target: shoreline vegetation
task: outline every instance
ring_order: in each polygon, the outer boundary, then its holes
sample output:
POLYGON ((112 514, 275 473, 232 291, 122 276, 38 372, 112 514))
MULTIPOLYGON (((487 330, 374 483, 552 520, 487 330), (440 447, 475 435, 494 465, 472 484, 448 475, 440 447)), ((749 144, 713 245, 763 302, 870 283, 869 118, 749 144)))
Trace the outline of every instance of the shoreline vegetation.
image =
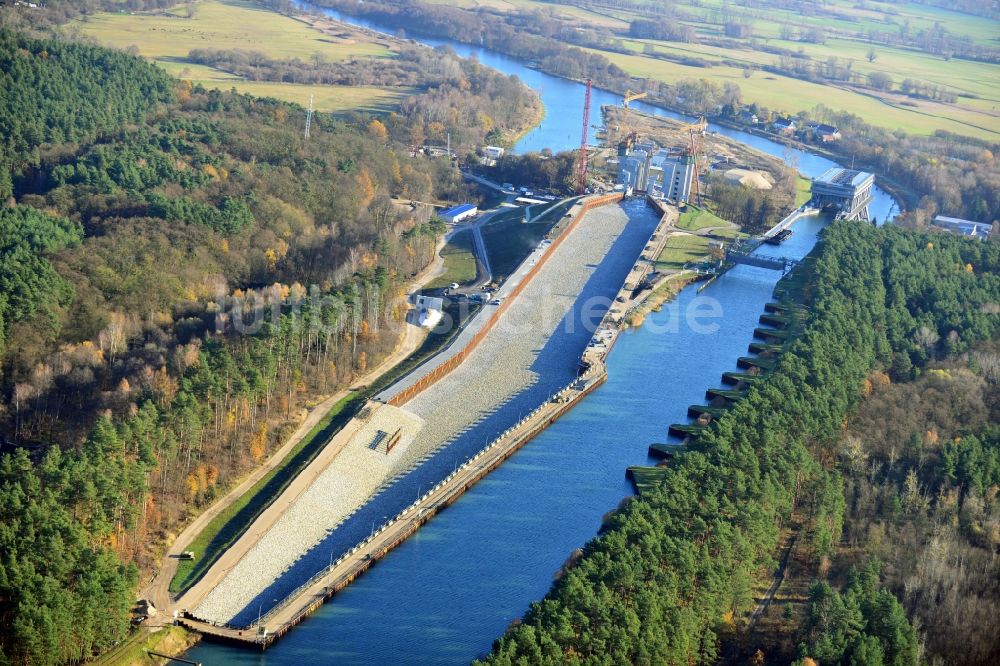
POLYGON ((646 317, 652 312, 659 312, 663 305, 677 297, 683 289, 700 279, 695 276, 687 275, 683 272, 671 276, 653 290, 638 308, 630 314, 626 322, 627 326, 635 328, 642 326, 646 317))
MULTIPOLYGON (((959 354, 996 335, 998 323, 983 307, 1000 299, 1000 252, 995 244, 972 242, 953 236, 923 235, 896 228, 833 222, 802 268, 793 271, 808 315, 803 332, 789 343, 773 370, 696 437, 663 468, 660 483, 622 506, 545 595, 499 639, 484 664, 561 663, 569 654, 582 661, 613 658, 628 663, 714 662, 743 627, 754 605, 753 586, 772 574, 779 537, 793 515, 803 516, 808 527, 798 532, 823 583, 809 598, 815 609, 851 602, 835 597, 837 588, 861 607, 853 617, 816 617, 802 625, 804 645, 792 658, 820 657, 827 664, 878 652, 889 663, 916 664, 919 636, 894 595, 903 591, 861 552, 835 572, 824 566, 841 540, 846 502, 836 451, 843 422, 862 402, 870 377, 912 378, 937 354, 959 354), (844 622, 854 623, 845 637, 844 622)), ((939 648, 942 657, 961 651, 957 644, 939 648)))
POLYGON ((537 109, 532 121, 509 139, 507 139, 507 146, 513 146, 525 136, 538 127, 544 119, 546 114, 546 110, 543 101, 539 98, 537 109))
MULTIPOLYGON (((941 130, 925 136, 873 126, 854 113, 820 105, 794 115, 800 123, 811 119, 839 126, 842 138, 824 146, 807 143, 808 150, 826 150, 839 163, 852 164, 880 175, 880 181, 898 194, 897 201, 902 208, 898 223, 923 230, 937 213, 990 223, 1000 207, 1000 191, 990 186, 1000 171, 1000 162, 993 157, 1000 152, 1000 143, 941 130), (929 178, 923 155, 950 154, 951 160, 936 162, 929 178), (958 183, 958 191, 946 183, 958 183)), ((577 81, 590 75, 595 86, 621 95, 630 87, 648 92, 647 102, 688 116, 706 115, 746 131, 757 132, 752 126, 734 122, 741 111, 757 112, 766 119, 781 116, 781 109, 767 109, 756 103, 745 103, 739 84, 718 85, 706 80, 686 79, 669 84, 640 77, 633 78, 598 51, 583 50, 576 44, 542 39, 533 33, 516 31, 504 16, 413 1, 407 11, 411 14, 422 12, 430 16, 445 12, 452 20, 444 22, 428 20, 414 32, 468 43, 471 38, 457 27, 471 16, 488 24, 482 46, 528 62, 548 74, 577 81)), ((392 26, 398 18, 396 8, 375 0, 360 6, 347 0, 321 0, 315 4, 332 7, 348 15, 361 15, 392 26)), ((768 133, 761 136, 777 138, 768 133)))
MULTIPOLYGON (((410 152, 414 136, 434 138, 434 114, 456 112, 451 144, 459 151, 482 145, 491 127, 517 127, 536 112, 537 95, 514 79, 444 54, 420 48, 451 73, 435 89, 408 99, 405 114, 314 115, 310 142, 302 140, 303 107, 191 85, 130 54, 58 38, 38 39, 0 28, 0 58, 5 82, 0 111, 9 124, 1 143, 0 196, 14 204, 0 210, 0 237, 17 250, 0 268, 6 292, 0 299, 0 424, 11 451, 0 458, 1 521, 12 528, 0 545, 16 565, 3 562, 0 611, 13 629, 0 637, 0 649, 8 659, 41 663, 84 660, 127 638, 134 590, 188 514, 200 512, 281 445, 301 404, 346 386, 390 351, 402 286, 432 260, 444 227, 420 207, 398 208, 393 199, 447 201, 467 199, 469 190, 449 161, 410 152), (245 316, 263 323, 247 335, 236 335, 245 316), (62 544, 58 558, 45 555, 52 540, 62 544), (72 612, 78 608, 102 608, 102 614, 72 612), (14 510, 26 498, 34 511, 14 510)), ((59 14, 0 7, 4 20, 53 19, 59 14)))

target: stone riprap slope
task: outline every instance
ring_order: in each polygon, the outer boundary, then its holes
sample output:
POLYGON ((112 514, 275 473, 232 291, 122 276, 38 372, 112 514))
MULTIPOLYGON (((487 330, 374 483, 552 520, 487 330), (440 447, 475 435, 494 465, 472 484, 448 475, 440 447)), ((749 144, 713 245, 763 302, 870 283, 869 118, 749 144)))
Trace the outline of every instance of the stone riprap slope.
POLYGON ((395 473, 394 456, 384 454, 384 443, 379 451, 370 448, 379 430, 392 434, 402 427, 403 435, 397 448, 407 447, 423 424, 419 418, 390 405, 380 405, 357 431, 335 460, 281 516, 275 523, 205 598, 194 612, 199 617, 218 622, 227 622, 241 609, 248 605, 266 585, 276 579, 302 555, 321 541, 348 512, 366 499, 377 481, 395 473))
POLYGON ((353 525, 353 542, 368 536, 370 518, 355 516, 339 530, 335 530, 366 503, 381 505, 369 513, 378 518, 398 512, 419 494, 419 487, 393 493, 394 488, 408 484, 427 488, 452 470, 451 458, 426 475, 435 459, 454 455, 456 462, 469 456, 576 376, 577 362, 600 319, 656 224, 656 217, 635 201, 620 205, 592 209, 557 249, 476 350, 455 370, 405 404, 401 410, 378 408, 379 428, 390 433, 405 424, 422 423, 387 456, 368 449, 372 437, 356 436, 306 493, 314 500, 311 510, 297 512, 294 504, 263 539, 194 611, 198 618, 240 624, 254 621, 259 603, 267 607, 328 563, 330 554, 345 543, 336 544, 337 533, 353 525), (317 545, 307 566, 293 565, 305 551, 317 545), (386 490, 386 484, 413 468, 398 484, 386 490))

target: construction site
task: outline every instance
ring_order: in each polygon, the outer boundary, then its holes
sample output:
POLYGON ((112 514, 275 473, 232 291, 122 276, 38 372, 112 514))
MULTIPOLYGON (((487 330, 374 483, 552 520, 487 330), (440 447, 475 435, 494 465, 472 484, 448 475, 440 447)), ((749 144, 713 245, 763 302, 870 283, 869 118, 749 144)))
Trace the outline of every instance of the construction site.
MULTIPOLYGON (((338 448, 337 456, 301 473, 308 485, 280 497, 199 583, 176 602, 203 630, 216 625, 238 633, 254 625, 271 608, 283 608, 299 587, 357 551, 358 544, 382 532, 403 510, 461 470, 489 444, 536 417, 541 405, 570 403, 566 397, 579 380, 581 356, 595 349, 597 337, 606 340, 606 313, 632 275, 639 256, 647 266, 646 250, 661 218, 640 200, 617 206, 620 195, 589 198, 569 211, 572 220, 554 240, 541 244, 497 292, 503 305, 485 307, 447 350, 375 398, 326 446, 338 448)), ((590 385, 604 370, 589 363, 592 370, 576 393, 594 388, 590 385)))
POLYGON ((758 189, 768 189, 781 175, 785 167, 781 161, 744 144, 708 130, 704 118, 688 123, 638 112, 623 105, 603 107, 604 130, 599 135, 606 147, 596 155, 609 179, 616 179, 626 187, 630 184, 637 190, 677 201, 697 201, 701 184, 697 181, 713 172, 742 178, 741 184, 758 189), (692 180, 687 188, 672 189, 673 179, 663 168, 664 160, 693 166, 690 171, 683 174, 692 180), (658 162, 660 172, 646 173, 642 179, 632 175, 628 184, 619 179, 625 165, 627 174, 636 174, 635 161, 658 162))
MULTIPOLYGON (((700 201, 699 157, 705 122, 676 127, 678 138, 687 136, 688 144, 673 152, 637 143, 638 131, 631 128, 620 142, 616 163, 625 180, 615 193, 579 198, 447 346, 368 401, 326 445, 324 455, 317 457, 174 606, 186 626, 218 639, 266 647, 361 573, 604 381, 606 359, 633 309, 650 293, 658 274, 655 269, 679 217, 672 202, 700 201), (629 193, 648 190, 648 197, 624 200, 629 193)), ((579 194, 587 189, 589 170, 603 155, 592 155, 587 143, 590 95, 588 84, 576 176, 579 194)))

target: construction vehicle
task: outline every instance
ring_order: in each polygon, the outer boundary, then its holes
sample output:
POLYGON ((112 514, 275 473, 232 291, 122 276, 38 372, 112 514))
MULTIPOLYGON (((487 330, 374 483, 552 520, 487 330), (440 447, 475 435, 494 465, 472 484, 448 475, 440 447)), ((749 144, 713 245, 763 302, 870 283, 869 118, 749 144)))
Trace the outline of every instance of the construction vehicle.
POLYGON ((631 151, 638 139, 638 135, 636 131, 631 131, 618 143, 618 157, 624 157, 631 151))

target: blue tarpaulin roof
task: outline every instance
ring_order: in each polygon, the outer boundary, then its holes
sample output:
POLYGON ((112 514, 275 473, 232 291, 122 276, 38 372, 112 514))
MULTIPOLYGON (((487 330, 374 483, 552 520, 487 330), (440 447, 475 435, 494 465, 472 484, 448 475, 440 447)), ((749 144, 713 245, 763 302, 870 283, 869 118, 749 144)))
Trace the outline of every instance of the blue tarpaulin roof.
POLYGON ((474 204, 462 204, 452 208, 441 211, 439 216, 446 217, 453 217, 477 208, 474 204))

